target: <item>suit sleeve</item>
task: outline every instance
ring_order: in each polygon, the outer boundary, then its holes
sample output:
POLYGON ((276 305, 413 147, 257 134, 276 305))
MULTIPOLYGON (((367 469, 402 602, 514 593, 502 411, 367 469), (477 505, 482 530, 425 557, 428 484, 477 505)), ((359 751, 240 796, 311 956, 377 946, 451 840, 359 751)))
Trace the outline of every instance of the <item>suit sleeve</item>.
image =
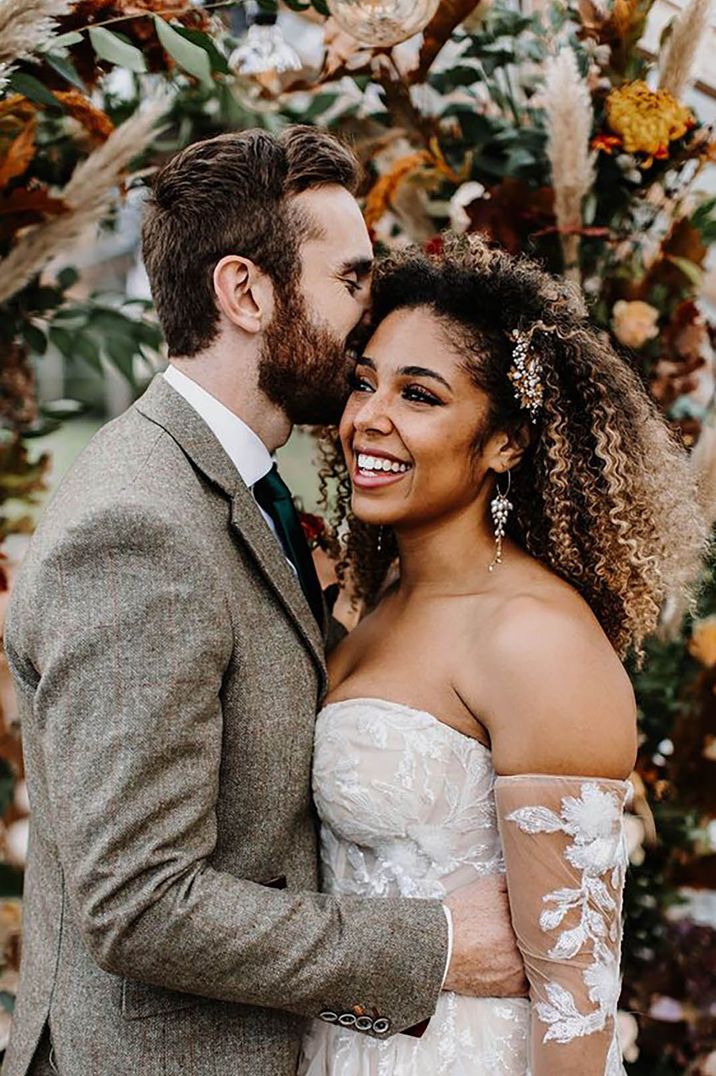
POLYGON ((94 961, 109 972, 174 990, 316 1016, 324 1009, 348 1011, 357 1004, 374 1007, 395 1033, 432 1014, 440 989, 447 945, 445 918, 439 901, 363 900, 273 890, 213 868, 222 749, 222 682, 234 645, 229 612, 218 581, 188 534, 143 508, 114 506, 78 523, 36 570, 33 607, 8 620, 8 653, 20 681, 34 680, 33 734, 41 737, 53 837, 57 841, 68 897, 94 961))
POLYGON ((616 1033, 616 1017, 620 988, 621 907, 627 857, 623 829, 623 811, 630 787, 625 781, 538 775, 497 777, 495 794, 506 867, 508 891, 513 924, 529 982, 531 1007, 531 1076, 621 1076, 623 1069, 616 1033))

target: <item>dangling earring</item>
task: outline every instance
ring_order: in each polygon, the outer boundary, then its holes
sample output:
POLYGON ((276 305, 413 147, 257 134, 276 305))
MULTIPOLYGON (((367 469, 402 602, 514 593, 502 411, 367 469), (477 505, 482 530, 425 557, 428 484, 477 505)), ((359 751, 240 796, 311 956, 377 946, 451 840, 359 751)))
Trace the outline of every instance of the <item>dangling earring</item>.
POLYGON ((491 573, 496 566, 502 563, 502 545, 506 530, 506 526, 509 515, 514 506, 508 498, 511 486, 511 472, 507 471, 508 481, 507 489, 504 493, 499 490, 499 485, 496 486, 497 492, 490 506, 494 527, 496 550, 494 558, 488 569, 491 573))

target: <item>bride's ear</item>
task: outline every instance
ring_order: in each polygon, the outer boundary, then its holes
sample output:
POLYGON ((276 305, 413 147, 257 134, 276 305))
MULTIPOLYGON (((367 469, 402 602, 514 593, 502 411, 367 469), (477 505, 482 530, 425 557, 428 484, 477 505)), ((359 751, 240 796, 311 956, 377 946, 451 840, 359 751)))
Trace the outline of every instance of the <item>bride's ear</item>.
POLYGON ((521 461, 530 443, 531 435, 529 425, 525 423, 521 425, 516 429, 510 432, 502 431, 493 438, 490 454, 490 458, 486 461, 489 468, 498 473, 504 473, 516 467, 521 461))
POLYGON ((217 303, 222 314, 233 324, 249 333, 259 333, 270 321, 273 311, 273 285, 265 273, 251 260, 237 255, 227 255, 220 260, 215 267, 213 275, 213 282, 217 303))

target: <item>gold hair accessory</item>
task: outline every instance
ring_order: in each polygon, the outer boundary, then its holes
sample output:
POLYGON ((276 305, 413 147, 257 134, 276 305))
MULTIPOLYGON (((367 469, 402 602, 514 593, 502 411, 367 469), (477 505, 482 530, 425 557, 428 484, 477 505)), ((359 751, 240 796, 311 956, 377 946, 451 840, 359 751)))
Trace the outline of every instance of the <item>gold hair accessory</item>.
POLYGON ((515 395, 522 409, 529 411, 532 423, 536 423, 543 401, 542 365, 538 355, 532 352, 532 335, 536 328, 541 327, 540 322, 528 331, 513 329, 510 335, 514 343, 512 354, 513 364, 508 373, 508 377, 513 384, 515 395))

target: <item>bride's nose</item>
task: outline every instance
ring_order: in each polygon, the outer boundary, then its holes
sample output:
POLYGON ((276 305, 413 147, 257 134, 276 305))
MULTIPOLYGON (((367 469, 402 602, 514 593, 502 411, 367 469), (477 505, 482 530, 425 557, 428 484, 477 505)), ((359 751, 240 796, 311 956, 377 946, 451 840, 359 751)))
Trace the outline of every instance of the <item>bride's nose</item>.
POLYGON ((354 416, 354 425, 356 430, 362 433, 374 431, 381 433, 389 433, 392 429, 392 423, 385 400, 376 392, 365 399, 360 408, 354 416))

